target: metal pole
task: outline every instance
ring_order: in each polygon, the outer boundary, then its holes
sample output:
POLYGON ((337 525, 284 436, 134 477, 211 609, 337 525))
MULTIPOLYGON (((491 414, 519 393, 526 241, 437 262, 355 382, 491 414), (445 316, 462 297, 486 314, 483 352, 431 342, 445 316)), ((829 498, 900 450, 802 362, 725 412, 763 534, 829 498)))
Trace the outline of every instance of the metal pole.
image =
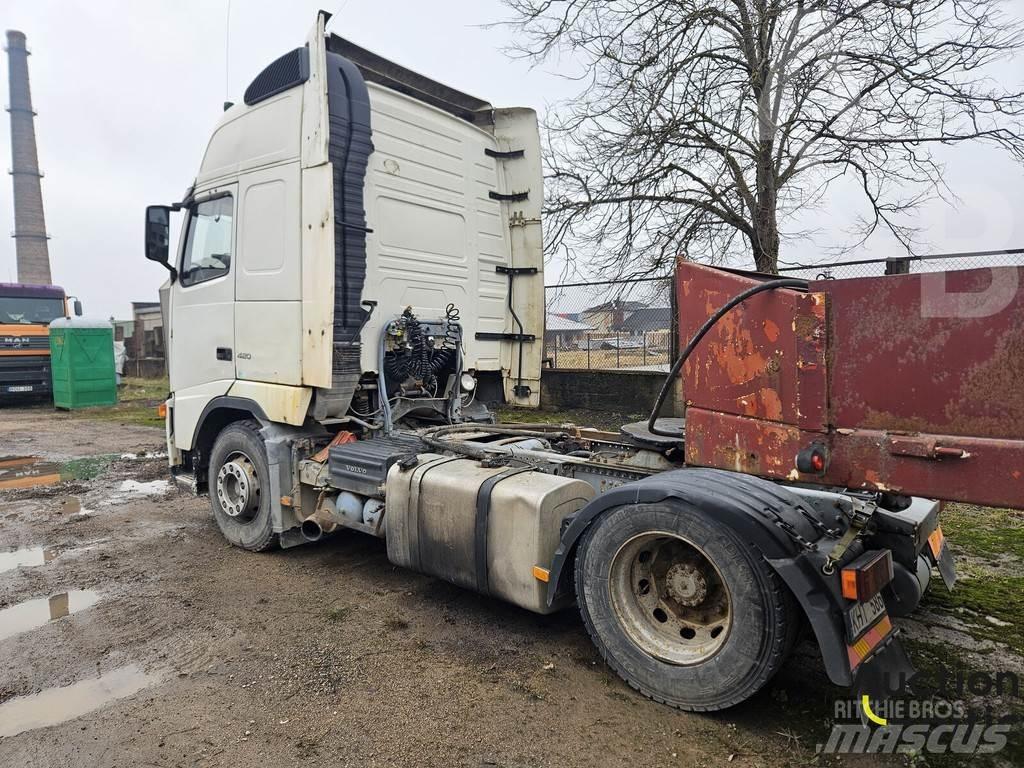
POLYGON ((586 336, 587 369, 590 370, 591 368, 591 334, 588 332, 586 336))
POLYGON ((616 330, 616 368, 621 368, 621 357, 620 336, 620 332, 616 330))
POLYGON ((645 330, 643 333, 643 365, 646 366, 647 364, 647 333, 645 330))

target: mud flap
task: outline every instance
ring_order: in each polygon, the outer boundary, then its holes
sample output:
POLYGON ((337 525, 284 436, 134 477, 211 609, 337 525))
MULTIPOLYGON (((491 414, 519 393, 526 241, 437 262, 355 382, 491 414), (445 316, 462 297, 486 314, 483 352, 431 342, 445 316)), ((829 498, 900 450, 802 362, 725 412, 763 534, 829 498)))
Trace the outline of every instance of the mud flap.
POLYGON ((857 698, 867 695, 873 699, 892 696, 905 687, 916 672, 898 636, 894 634, 882 647, 878 649, 857 668, 853 685, 857 698))
POLYGON ((828 676, 833 683, 853 688, 858 696, 865 693, 875 696, 909 680, 916 672, 898 637, 898 632, 885 612, 868 630, 859 632, 851 642, 844 616, 846 607, 821 576, 818 553, 805 553, 794 558, 767 560, 787 585, 804 610, 816 638, 828 676))
POLYGON ((854 683, 854 676, 850 667, 845 625, 842 612, 834 596, 824 583, 818 567, 802 555, 793 558, 769 559, 769 563, 786 584, 804 611, 819 647, 828 677, 835 684, 848 687, 854 683))
POLYGON ((957 579, 955 562, 949 545, 945 538, 941 537, 938 545, 933 544, 930 537, 927 551, 929 560, 936 566, 947 590, 952 591, 957 579))

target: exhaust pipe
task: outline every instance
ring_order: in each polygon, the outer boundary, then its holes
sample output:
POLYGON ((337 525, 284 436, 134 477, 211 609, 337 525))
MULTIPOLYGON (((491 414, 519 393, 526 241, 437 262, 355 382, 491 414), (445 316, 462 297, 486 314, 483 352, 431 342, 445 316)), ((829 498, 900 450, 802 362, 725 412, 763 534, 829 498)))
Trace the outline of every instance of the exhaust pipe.
POLYGON ((302 521, 300 529, 303 537, 309 542, 314 542, 318 541, 326 535, 333 533, 339 526, 324 506, 321 506, 315 513, 302 521))

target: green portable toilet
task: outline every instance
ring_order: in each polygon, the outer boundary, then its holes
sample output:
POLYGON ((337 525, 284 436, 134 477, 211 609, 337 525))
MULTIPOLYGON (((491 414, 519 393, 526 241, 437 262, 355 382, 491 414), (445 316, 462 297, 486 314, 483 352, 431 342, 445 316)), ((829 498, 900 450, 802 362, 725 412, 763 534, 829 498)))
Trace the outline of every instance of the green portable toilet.
POLYGON ((117 404, 117 395, 112 326, 109 322, 73 317, 55 319, 49 327, 54 407, 65 409, 74 409, 95 406, 107 406, 117 404))

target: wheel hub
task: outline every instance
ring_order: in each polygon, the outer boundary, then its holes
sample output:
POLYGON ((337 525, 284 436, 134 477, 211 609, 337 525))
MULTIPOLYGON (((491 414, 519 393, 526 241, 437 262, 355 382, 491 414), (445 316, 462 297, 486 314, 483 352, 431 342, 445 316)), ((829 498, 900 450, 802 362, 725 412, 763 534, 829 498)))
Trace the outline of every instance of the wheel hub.
POLYGON ((218 472, 216 483, 217 497, 222 509, 228 516, 245 520, 250 519, 255 515, 259 508, 260 487, 254 464, 243 454, 235 454, 226 461, 218 472))
POLYGON ((666 590, 669 597, 685 607, 694 608, 702 604, 706 600, 708 588, 706 580, 697 567, 687 563, 675 563, 668 570, 666 574, 666 590))
POLYGON ((609 592, 616 617, 625 632, 637 646, 650 655, 672 664, 691 665, 703 663, 718 653, 726 642, 733 619, 731 594, 717 566, 704 549, 675 532, 652 531, 634 537, 623 544, 611 561, 609 576, 609 592))

